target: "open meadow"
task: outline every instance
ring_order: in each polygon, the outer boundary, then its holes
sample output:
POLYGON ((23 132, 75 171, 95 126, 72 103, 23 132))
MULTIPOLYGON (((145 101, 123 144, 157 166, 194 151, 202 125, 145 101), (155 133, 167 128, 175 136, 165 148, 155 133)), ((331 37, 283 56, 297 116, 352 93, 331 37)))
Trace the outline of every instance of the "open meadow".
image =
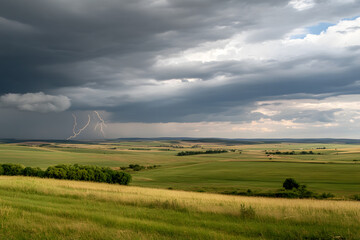
POLYGON ((131 174, 133 179, 129 186, 109 184, 15 176, 0 176, 0 239, 263 239, 360 239, 360 202, 352 200, 355 195, 360 196, 360 146, 349 144, 307 144, 301 143, 247 144, 237 144, 179 141, 134 141, 129 142, 77 143, 26 142, 0 144, 0 163, 14 163, 45 169, 50 166, 64 164, 94 165, 116 169, 120 169, 131 174), (293 178, 315 193, 331 193, 335 195, 327 200, 270 198, 227 195, 221 193, 235 191, 269 192, 279 190, 286 178, 293 178), (192 154, 178 157, 180 152, 192 154), (128 167, 131 165, 140 165, 139 169, 128 167), (227 150, 217 154, 210 151, 227 150), (208 150, 212 154, 203 154, 208 150))
POLYGON ((304 200, 292 199, 279 199, 252 197, 233 196, 205 193, 200 193, 161 189, 155 189, 97 183, 23 177, 16 177, 0 176, 0 239, 7 239, 188 239, 360 239, 360 203, 355 201, 304 200))
POLYGON ((117 169, 121 167, 126 167, 130 164, 138 164, 144 166, 151 166, 155 165, 159 167, 137 171, 128 171, 133 177, 132 186, 139 186, 157 188, 167 188, 183 190, 212 192, 219 193, 226 191, 244 191, 248 189, 255 191, 271 191, 281 188, 284 180, 290 177, 307 186, 311 190, 318 193, 327 192, 333 193, 338 198, 347 198, 355 194, 359 194, 360 184, 360 145, 346 144, 310 144, 298 143, 254 144, 246 145, 242 144, 208 143, 181 141, 135 141, 131 142, 108 142, 91 144, 39 143, 0 144, 0 163, 18 163, 27 166, 44 168, 58 164, 75 164, 105 166, 117 169), (216 154, 204 154, 184 156, 177 156, 177 152, 188 151, 205 151, 210 149, 225 149, 229 152, 216 154), (296 155, 266 154, 265 151, 277 151, 283 152, 295 150, 296 155), (297 154, 302 151, 313 151, 314 154, 297 154))

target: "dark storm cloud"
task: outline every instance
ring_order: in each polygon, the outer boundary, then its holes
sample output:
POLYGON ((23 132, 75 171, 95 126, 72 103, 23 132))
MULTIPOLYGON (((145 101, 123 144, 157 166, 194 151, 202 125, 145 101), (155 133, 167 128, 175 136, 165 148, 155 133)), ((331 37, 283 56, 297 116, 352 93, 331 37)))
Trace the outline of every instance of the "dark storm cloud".
MULTIPOLYGON (((281 38, 293 30, 324 22, 336 23, 343 18, 356 16, 360 9, 357 2, 340 4, 335 1, 315 1, 315 7, 305 11, 299 11, 289 6, 286 0, 268 1, 226 1, 206 0, 170 1, 150 1, 146 0, 120 1, 111 0, 101 1, 89 0, 65 1, 45 0, 13 0, 0 2, 0 95, 11 93, 32 93, 41 91, 54 95, 68 95, 72 100, 72 109, 77 110, 103 109, 113 113, 113 121, 163 122, 172 121, 247 121, 260 118, 261 114, 248 114, 256 101, 292 97, 297 94, 317 95, 321 94, 334 95, 358 92, 359 68, 358 46, 348 47, 348 54, 315 54, 281 60, 219 60, 207 62, 196 61, 162 66, 156 65, 159 56, 170 57, 206 42, 214 42, 230 38, 247 31, 246 43, 255 43, 281 38), (180 79, 187 84, 170 94, 168 88, 160 89, 161 83, 174 79, 180 79), (223 76, 228 80, 223 83, 211 84, 212 79, 223 76), (199 83, 191 83, 189 79, 199 79, 199 83), (305 66, 306 71, 297 68, 305 66)), ((320 122, 332 118, 330 113, 317 115, 320 122)))
MULTIPOLYGON (((211 87, 201 85, 188 89, 181 93, 180 97, 169 99, 167 103, 162 100, 154 100, 148 99, 144 102, 129 104, 124 106, 107 108, 110 112, 115 112, 114 118, 126 121, 155 122, 170 121, 190 122, 195 121, 213 121, 230 120, 236 122, 247 121, 260 118, 262 116, 247 113, 255 101, 270 100, 274 98, 281 99, 301 99, 305 98, 322 99, 335 95, 359 93, 359 86, 352 85, 359 80, 360 72, 358 65, 359 59, 355 57, 334 58, 322 55, 314 57, 300 59, 283 63, 275 62, 268 64, 263 68, 255 65, 247 68, 247 63, 234 61, 229 62, 202 64, 186 71, 176 71, 172 74, 170 68, 168 74, 180 78, 195 77, 199 78, 210 79, 218 74, 225 74, 233 78, 232 83, 211 87), (296 67, 314 60, 314 59, 329 66, 343 68, 337 72, 328 72, 306 73, 298 71, 287 71, 296 67)), ((288 119, 296 117, 308 119, 310 113, 314 113, 314 120, 325 121, 325 116, 331 116, 327 113, 307 112, 306 116, 300 117, 300 114, 294 112, 283 118, 288 119)))
MULTIPOLYGON (((16 0, 1 2, 0 13, 1 20, 0 29, 1 34, 0 45, 2 50, 0 61, 2 80, 2 93, 9 92, 41 90, 74 85, 83 84, 87 79, 75 78, 65 69, 69 65, 99 59, 108 59, 112 60, 135 55, 136 60, 128 62, 126 60, 121 62, 121 68, 138 68, 146 66, 157 51, 169 51, 173 48, 182 49, 204 41, 225 38, 233 34, 234 30, 250 24, 251 19, 244 19, 241 14, 237 15, 232 9, 234 7, 231 1, 187 1, 180 3, 174 1, 164 5, 158 4, 154 1, 115 1, 109 0, 100 2, 96 1, 33 1, 16 0), (233 30, 214 31, 217 26, 227 26, 233 30), (233 20, 240 20, 240 24, 232 24, 233 20)), ((245 3, 236 4, 237 8, 246 7, 245 3)), ((86 75, 86 69, 81 69, 82 73, 86 75)))
MULTIPOLYGON (((129 63, 125 60, 121 63, 121 67, 128 67, 139 68, 147 66, 156 52, 160 51, 170 52, 174 49, 185 49, 201 42, 225 38, 255 25, 258 21, 253 14, 256 7, 266 8, 270 5, 263 1, 257 1, 253 3, 245 1, 170 1, 163 5, 154 1, 115 1, 109 0, 100 2, 96 1, 47 1, 37 0, 31 1, 15 0, 1 2, 0 15, 0 31, 2 36, 0 40, 0 46, 2 50, 0 62, 2 79, 2 92, 28 91, 49 89, 61 86, 68 86, 82 84, 87 79, 75 78, 67 75, 66 69, 61 69, 62 65, 76 64, 80 62, 105 58, 111 60, 135 55, 136 60, 129 63), (224 27, 220 31, 217 27, 224 27), (54 71, 45 71, 49 68, 54 71), (61 71, 55 71, 58 67, 61 71)), ((271 6, 281 6, 286 5, 286 1, 272 1, 271 6)))

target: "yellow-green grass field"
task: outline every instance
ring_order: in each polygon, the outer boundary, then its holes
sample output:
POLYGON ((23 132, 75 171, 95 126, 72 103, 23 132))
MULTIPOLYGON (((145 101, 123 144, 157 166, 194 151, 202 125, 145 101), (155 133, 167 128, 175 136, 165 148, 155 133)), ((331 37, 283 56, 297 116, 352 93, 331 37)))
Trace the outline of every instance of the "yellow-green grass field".
POLYGON ((360 239, 360 202, 352 201, 279 199, 231 196, 208 193, 201 193, 173 190, 114 185, 107 184, 37 178, 0 176, 0 239, 157 239, 292 239, 360 239))
POLYGON ((248 189, 265 192, 279 189, 286 178, 290 177, 294 178, 299 182, 307 185, 309 190, 319 193, 328 192, 335 194, 337 199, 347 199, 352 195, 360 193, 360 145, 342 144, 311 144, 281 143, 277 144, 229 145, 221 143, 196 143, 180 141, 140 141, 136 142, 111 142, 92 144, 29 143, 13 144, 0 144, 0 163, 19 163, 25 166, 40 167, 44 169, 51 165, 62 164, 87 164, 117 168, 131 164, 150 165, 162 165, 154 169, 138 171, 129 171, 133 178, 132 186, 138 186, 156 188, 169 188, 181 190, 213 192, 218 193, 226 191, 244 191, 248 189), (219 154, 206 154, 186 156, 175 156, 180 151, 204 151, 210 149, 232 149, 236 151, 219 154), (266 156, 265 150, 295 151, 296 152, 312 150, 315 154, 311 155, 280 155, 266 156))

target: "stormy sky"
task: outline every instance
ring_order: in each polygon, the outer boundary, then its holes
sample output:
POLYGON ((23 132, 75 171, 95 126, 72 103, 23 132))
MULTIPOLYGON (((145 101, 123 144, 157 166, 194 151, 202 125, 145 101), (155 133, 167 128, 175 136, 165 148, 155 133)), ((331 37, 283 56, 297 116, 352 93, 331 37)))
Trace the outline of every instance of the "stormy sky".
POLYGON ((356 0, 127 0, 0 0, 0 138, 33 138, 66 139, 90 122, 88 126, 75 139, 134 137, 172 137, 287 138, 360 138, 360 1, 356 0), (78 125, 73 129, 74 115, 78 125), (105 120, 105 127, 100 118, 105 120))

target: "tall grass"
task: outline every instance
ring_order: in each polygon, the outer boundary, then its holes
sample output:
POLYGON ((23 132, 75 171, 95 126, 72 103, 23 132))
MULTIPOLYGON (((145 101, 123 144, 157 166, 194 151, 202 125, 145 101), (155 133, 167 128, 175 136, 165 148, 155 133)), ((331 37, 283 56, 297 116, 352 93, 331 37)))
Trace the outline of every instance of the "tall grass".
POLYGON ((124 186, 116 186, 107 184, 21 177, 9 177, 1 176, 0 181, 0 239, 159 239, 360 239, 360 202, 354 201, 305 200, 260 198, 222 195, 124 186))

